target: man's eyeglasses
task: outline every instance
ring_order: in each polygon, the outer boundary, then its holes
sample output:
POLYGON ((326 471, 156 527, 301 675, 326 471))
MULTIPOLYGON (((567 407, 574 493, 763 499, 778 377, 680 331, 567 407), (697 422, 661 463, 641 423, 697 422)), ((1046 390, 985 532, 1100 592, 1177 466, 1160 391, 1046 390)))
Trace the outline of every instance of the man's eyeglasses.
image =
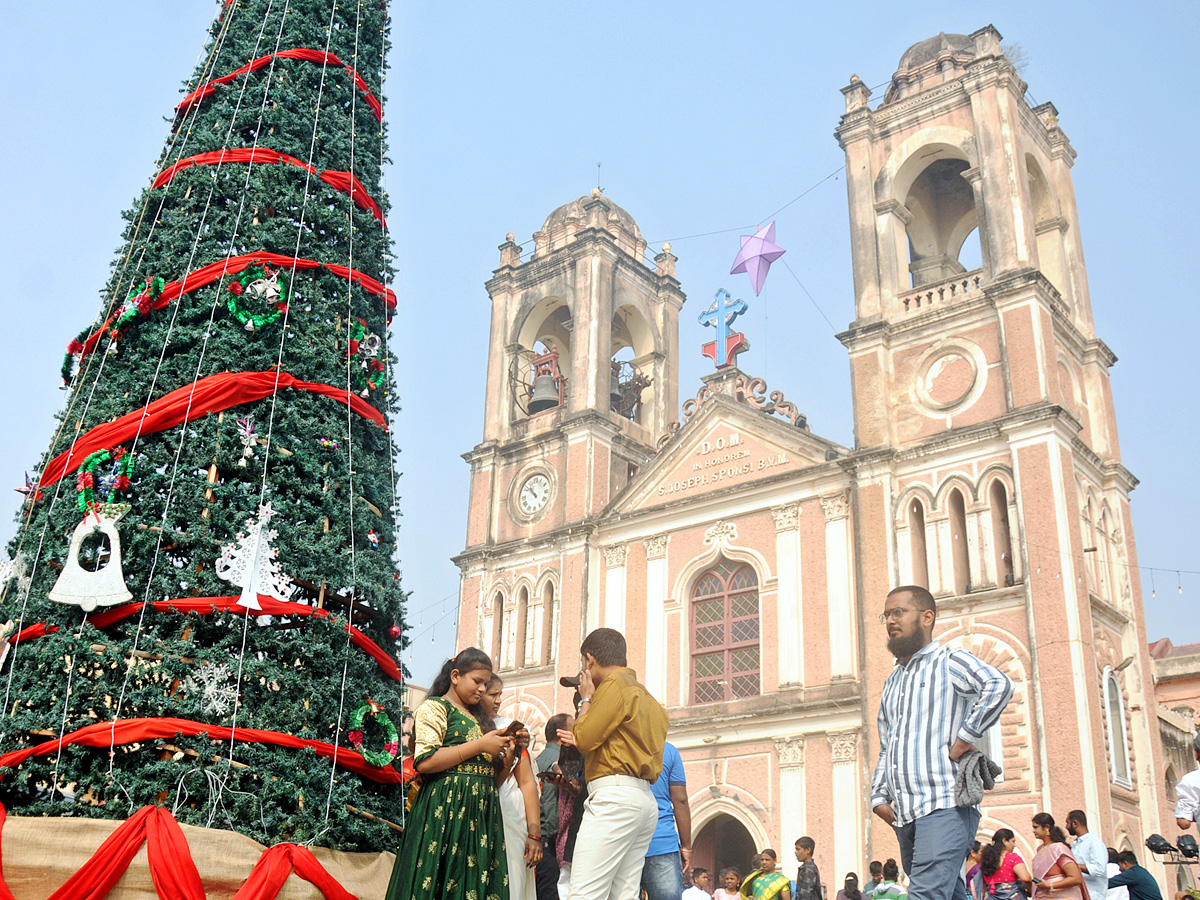
POLYGON ((878 617, 881 624, 885 624, 889 621, 893 620, 898 621, 903 616, 908 613, 917 610, 906 608, 897 607, 887 610, 878 617))

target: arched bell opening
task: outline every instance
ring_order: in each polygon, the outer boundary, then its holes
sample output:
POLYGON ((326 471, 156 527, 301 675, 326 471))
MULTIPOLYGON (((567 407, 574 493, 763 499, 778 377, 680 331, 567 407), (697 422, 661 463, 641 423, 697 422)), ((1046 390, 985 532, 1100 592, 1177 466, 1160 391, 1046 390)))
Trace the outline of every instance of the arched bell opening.
POLYGON ((641 313, 634 307, 628 305, 617 308, 612 320, 610 356, 610 372, 608 396, 610 409, 622 417, 641 424, 648 424, 643 413, 645 408, 653 408, 655 387, 655 355, 656 345, 652 328, 641 313))
POLYGON ((543 299, 530 310, 514 335, 516 339, 511 350, 509 370, 510 392, 513 404, 513 419, 518 420, 546 413, 565 405, 567 394, 567 374, 570 370, 570 346, 573 323, 570 308, 562 298, 551 296, 543 299))
POLYGON ((974 245, 966 256, 976 258, 982 268, 982 256, 977 232, 979 221, 973 189, 963 175, 970 167, 966 160, 959 158, 940 158, 929 163, 911 183, 904 204, 911 216, 907 229, 911 286, 916 287, 943 281, 969 271, 960 257, 968 238, 975 232, 974 245))

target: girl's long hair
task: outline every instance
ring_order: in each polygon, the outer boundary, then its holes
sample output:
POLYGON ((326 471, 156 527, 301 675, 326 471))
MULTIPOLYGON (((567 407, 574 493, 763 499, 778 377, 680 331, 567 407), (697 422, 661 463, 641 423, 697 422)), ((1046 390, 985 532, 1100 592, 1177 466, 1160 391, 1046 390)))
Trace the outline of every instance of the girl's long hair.
POLYGON ((1000 868, 1005 852, 1004 842, 1015 837, 1014 832, 1006 828, 1002 828, 996 831, 991 842, 982 849, 980 860, 981 873, 985 878, 990 877, 1000 868))
POLYGON ((1046 812, 1042 812, 1035 815, 1032 820, 1033 824, 1048 827, 1050 832, 1050 842, 1067 844, 1066 837, 1062 829, 1055 825, 1055 821, 1052 815, 1046 812))
POLYGON ((844 883, 843 891, 850 900, 861 900, 862 894, 858 887, 859 883, 857 874, 853 872, 847 874, 844 883))
MULTIPOLYGON (((452 688, 451 673, 456 670, 462 675, 478 669, 486 669, 490 671, 494 668, 489 656, 478 648, 470 647, 461 651, 454 657, 446 661, 431 685, 428 696, 433 697, 442 697, 452 688)), ((467 708, 469 712, 479 720, 482 715, 482 710, 479 704, 467 708)))

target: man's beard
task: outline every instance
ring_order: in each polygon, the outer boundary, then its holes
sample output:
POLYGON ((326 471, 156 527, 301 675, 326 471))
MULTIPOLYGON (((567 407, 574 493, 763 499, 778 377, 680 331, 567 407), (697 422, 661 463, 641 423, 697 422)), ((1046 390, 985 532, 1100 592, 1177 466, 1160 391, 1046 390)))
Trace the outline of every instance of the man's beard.
POLYGON ((926 642, 920 630, 908 635, 900 634, 890 637, 887 642, 887 649, 898 659, 910 657, 923 647, 926 642))

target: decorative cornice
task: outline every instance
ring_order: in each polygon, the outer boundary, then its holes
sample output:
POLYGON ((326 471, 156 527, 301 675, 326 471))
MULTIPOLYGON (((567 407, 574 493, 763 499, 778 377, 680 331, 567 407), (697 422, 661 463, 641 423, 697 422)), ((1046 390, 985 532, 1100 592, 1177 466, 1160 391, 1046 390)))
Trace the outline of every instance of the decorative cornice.
POLYGON ((830 495, 825 495, 820 498, 826 521, 833 521, 848 517, 849 507, 848 494, 841 492, 830 495))
POLYGON ((626 565, 628 546, 625 544, 614 544, 602 548, 605 558, 606 564, 609 568, 622 567, 626 565))
POLYGON ((796 530, 801 512, 799 504, 793 503, 773 507, 771 511, 777 532, 796 530))
POLYGON ((805 759, 805 742, 804 738, 775 739, 775 745, 781 768, 794 768, 803 767, 805 759))
POLYGON ((732 540, 737 540, 737 532, 736 525, 731 522, 718 521, 717 523, 708 529, 705 533, 703 541, 705 545, 711 545, 715 543, 726 543, 732 540))
POLYGON ((669 534, 661 534, 649 538, 644 541, 647 558, 651 560, 665 557, 667 552, 667 547, 669 540, 669 534))
POLYGON ((851 762, 857 759, 858 731, 829 734, 828 739, 831 749, 833 762, 851 762))

